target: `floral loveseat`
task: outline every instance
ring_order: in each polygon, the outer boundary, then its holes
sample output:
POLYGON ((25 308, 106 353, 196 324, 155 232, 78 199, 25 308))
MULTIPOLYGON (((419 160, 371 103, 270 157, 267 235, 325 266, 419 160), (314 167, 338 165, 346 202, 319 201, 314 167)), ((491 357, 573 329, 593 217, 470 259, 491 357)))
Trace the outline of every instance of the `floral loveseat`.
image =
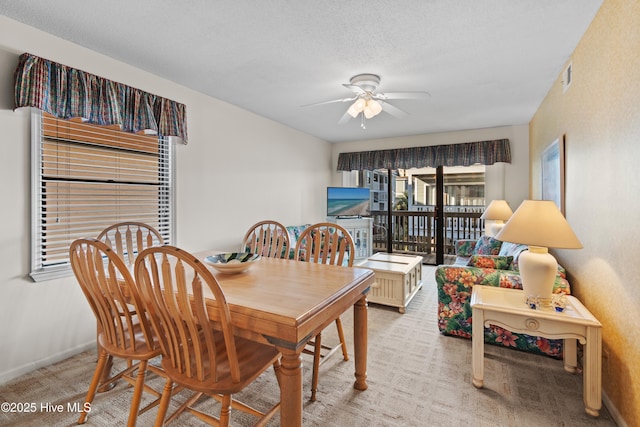
MULTIPOLYGON (((518 258, 521 252, 528 249, 526 245, 521 245, 500 241, 484 235, 479 241, 469 240, 456 241, 456 264, 438 266, 435 273, 438 292, 438 327, 442 334, 470 338, 472 331, 472 311, 470 305, 472 287, 479 285, 523 289, 518 266, 518 258)), ((510 332, 499 327, 493 325, 485 328, 485 342, 562 359, 563 340, 559 339, 554 340, 510 332)), ((570 287, 563 268, 559 267, 554 286, 553 293, 570 294, 570 287)))
POLYGON ((295 259, 295 247, 299 238, 303 231, 312 224, 301 224, 303 225, 287 226, 286 225, 286 229, 289 235, 290 243, 289 254, 288 259, 295 259))

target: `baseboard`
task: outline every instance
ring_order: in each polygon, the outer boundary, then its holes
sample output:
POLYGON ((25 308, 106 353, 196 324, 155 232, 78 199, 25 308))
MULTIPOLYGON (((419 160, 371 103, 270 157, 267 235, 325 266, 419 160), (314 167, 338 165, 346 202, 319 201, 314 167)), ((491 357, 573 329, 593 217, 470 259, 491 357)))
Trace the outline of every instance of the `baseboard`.
POLYGON ((608 397, 603 390, 602 397, 603 403, 606 407, 609 413, 614 421, 618 427, 628 427, 628 425, 621 416, 616 407, 608 397))
POLYGON ((1 385, 23 375, 40 368, 59 362, 79 353, 95 348, 96 344, 95 340, 77 346, 59 353, 47 357, 34 362, 30 362, 26 364, 13 369, 9 371, 0 373, 0 385, 1 385))

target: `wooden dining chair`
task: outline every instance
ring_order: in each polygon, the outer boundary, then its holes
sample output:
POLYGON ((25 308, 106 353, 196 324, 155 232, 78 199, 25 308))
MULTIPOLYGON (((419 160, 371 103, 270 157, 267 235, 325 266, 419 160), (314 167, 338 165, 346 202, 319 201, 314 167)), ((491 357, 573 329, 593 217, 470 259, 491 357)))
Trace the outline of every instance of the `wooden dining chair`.
POLYGON ((200 419, 213 425, 228 426, 231 407, 250 413, 259 418, 259 425, 263 425, 280 410, 280 400, 270 409, 263 413, 233 399, 232 395, 242 390, 272 365, 279 382, 280 370, 280 354, 274 346, 235 336, 229 308, 224 294, 213 274, 202 262, 188 252, 172 246, 146 248, 137 258, 135 264, 136 283, 150 314, 151 323, 159 341, 162 354, 162 366, 168 378, 162 397, 155 425, 162 426, 169 403, 169 393, 174 382, 190 390, 205 394, 221 402, 219 418, 191 407, 196 401, 188 401, 183 404, 184 408, 200 419))
POLYGON ((152 246, 160 246, 165 243, 163 237, 159 231, 152 226, 142 222, 129 221, 116 223, 104 229, 96 238, 102 241, 114 250, 123 260, 128 267, 132 268, 136 257, 142 250, 152 246))
MULTIPOLYGON (((133 275, 133 267, 135 258, 139 252, 148 247, 157 246, 164 244, 164 240, 160 232, 152 226, 142 222, 130 221, 116 223, 103 229, 97 237, 97 239, 103 242, 113 249, 122 260, 133 275)), ((105 383, 98 391, 103 392, 114 386, 114 383, 105 383)), ((112 358, 108 357, 106 370, 111 368, 112 358)))
MULTIPOLYGON (((70 244, 70 263, 76 278, 98 322, 98 332, 99 353, 98 362, 84 402, 91 404, 102 379, 108 377, 104 383, 111 383, 121 378, 125 379, 134 386, 127 426, 134 426, 138 415, 159 404, 161 393, 145 385, 145 379, 147 371, 162 375, 161 371, 147 362, 160 355, 161 351, 146 315, 145 309, 133 284, 133 278, 123 260, 106 244, 96 239, 79 239, 70 244), (107 361, 110 356, 128 360, 127 368, 113 376, 109 377, 109 372, 105 372, 108 365, 107 361), (151 393, 157 398, 139 412, 139 408, 143 390, 151 393), (137 370, 135 379, 130 375, 137 370)), ((84 404, 77 424, 84 424, 88 413, 84 404)))
POLYGON ((285 226, 276 221, 270 220, 265 220, 257 223, 250 227, 244 236, 241 248, 241 252, 248 252, 260 254, 261 256, 275 258, 288 258, 288 253, 290 249, 290 241, 288 233, 285 226))
MULTIPOLYGON (((294 251, 296 260, 335 265, 352 266, 355 249, 352 237, 346 229, 339 225, 325 222, 312 225, 303 231, 298 240, 294 251)), ((315 402, 318 383, 319 369, 320 365, 339 349, 341 348, 344 360, 348 360, 348 354, 341 320, 339 316, 335 321, 340 343, 333 347, 323 344, 320 332, 309 342, 303 351, 308 354, 313 354, 313 366, 311 395, 310 400, 315 402)))

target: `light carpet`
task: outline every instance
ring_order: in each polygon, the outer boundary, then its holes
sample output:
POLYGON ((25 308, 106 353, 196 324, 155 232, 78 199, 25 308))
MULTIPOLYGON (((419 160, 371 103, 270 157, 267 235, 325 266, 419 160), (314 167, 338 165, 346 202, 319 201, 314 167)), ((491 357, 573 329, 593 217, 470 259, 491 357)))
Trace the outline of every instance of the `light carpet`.
MULTIPOLYGON (((346 363, 337 353, 321 367, 317 402, 308 402, 311 377, 309 366, 311 358, 305 358, 304 383, 304 426, 360 426, 364 427, 387 426, 582 426, 616 426, 604 405, 599 418, 593 418, 584 413, 582 374, 569 374, 564 371, 561 361, 489 345, 485 347, 485 389, 477 390, 471 383, 471 340, 442 336, 437 329, 437 295, 434 278, 435 267, 424 266, 425 283, 403 315, 395 309, 371 304, 369 310, 368 390, 359 392, 353 388, 353 356, 346 363)), ((78 416, 72 405, 82 403, 96 363, 96 351, 88 351, 53 365, 40 369, 0 386, 0 402, 35 404, 35 413, 0 412, 0 425, 14 426, 74 426, 78 416), (62 412, 50 412, 57 405, 62 405, 62 412)), ((86 426, 113 426, 126 424, 132 389, 122 381, 113 390, 96 395, 86 426)), ((269 370, 237 398, 260 409, 268 408, 277 399, 278 389, 273 370, 269 370)), ((352 311, 341 316, 352 356, 352 311)), ((232 410, 232 425, 245 426, 252 424, 253 418, 232 410)), ((183 414, 172 424, 179 426, 201 425, 200 421, 189 414, 183 414)), ((153 425, 156 408, 138 417, 138 426, 153 425)), ((218 406, 210 398, 198 404, 202 408, 217 414, 218 406)), ((323 335, 323 341, 336 342, 335 327, 331 324, 323 335)), ((160 389, 162 381, 157 377, 149 382, 160 389)), ((277 417, 268 424, 276 427, 279 423, 277 417)), ((143 403, 151 399, 146 394, 143 403)))

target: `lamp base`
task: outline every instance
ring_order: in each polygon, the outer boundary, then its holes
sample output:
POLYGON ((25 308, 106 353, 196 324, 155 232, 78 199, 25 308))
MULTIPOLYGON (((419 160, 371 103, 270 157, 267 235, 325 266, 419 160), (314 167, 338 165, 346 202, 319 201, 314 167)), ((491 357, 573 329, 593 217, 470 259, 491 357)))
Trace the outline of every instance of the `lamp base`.
POLYGON ((526 297, 537 297, 542 305, 549 305, 550 303, 558 265, 556 259, 549 253, 547 247, 529 246, 529 250, 521 253, 518 259, 519 268, 522 280, 522 286, 526 297))
POLYGON ((505 224, 505 222, 500 220, 494 220, 492 224, 489 227, 490 232, 488 235, 495 238, 496 235, 504 228, 505 224))

